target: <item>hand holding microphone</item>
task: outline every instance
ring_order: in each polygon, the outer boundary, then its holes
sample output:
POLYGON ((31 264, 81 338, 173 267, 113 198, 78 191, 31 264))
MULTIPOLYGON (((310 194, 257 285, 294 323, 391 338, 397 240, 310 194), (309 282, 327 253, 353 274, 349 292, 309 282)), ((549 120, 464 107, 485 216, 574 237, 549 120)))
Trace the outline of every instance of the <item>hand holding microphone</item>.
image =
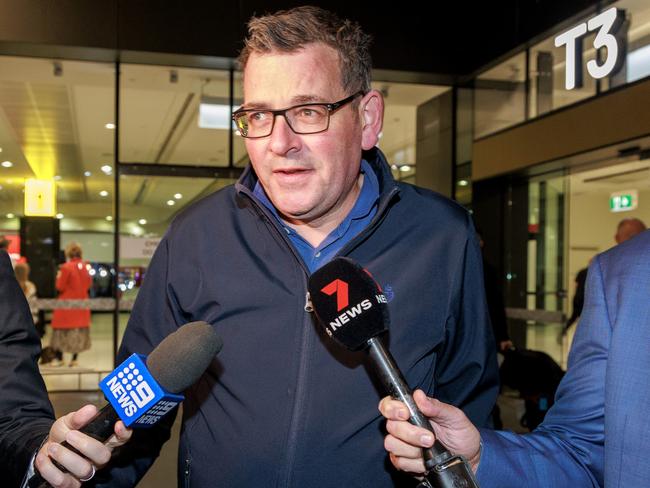
MULTIPOLYGON (((413 399, 410 389, 390 353, 383 344, 379 336, 388 330, 389 320, 387 301, 380 288, 369 273, 352 260, 340 257, 331 261, 312 274, 309 280, 309 293, 314 310, 326 333, 348 349, 355 350, 367 349, 374 370, 389 394, 408 410, 408 422, 433 434, 433 429, 429 420, 420 410, 413 399)), ((431 436, 433 443, 421 448, 425 471, 424 485, 435 488, 470 488, 479 486, 465 458, 459 455, 452 455, 437 437, 431 436)))
POLYGON ((222 347, 222 342, 211 325, 204 322, 194 322, 183 326, 163 340, 148 357, 133 354, 99 384, 110 402, 95 415, 95 406, 86 406, 57 420, 52 426, 49 439, 40 450, 35 461, 38 473, 29 480, 29 487, 53 486, 77 487, 94 476, 95 469, 104 465, 110 460, 112 449, 127 442, 132 434, 125 426, 151 427, 183 400, 181 393, 197 381, 222 347))
MULTIPOLYGON (((404 404, 388 396, 380 400, 379 409, 383 416, 387 419, 386 426, 388 433, 385 440, 385 447, 394 466, 401 470, 417 474, 424 474, 426 470, 424 464, 422 454, 422 448, 430 447, 433 443, 430 433, 408 422, 409 413, 404 404)), ((413 397, 419 410, 434 423, 435 435, 439 441, 451 451, 460 455, 467 459, 473 471, 477 468, 480 457, 480 434, 478 430, 465 415, 462 410, 432 398, 427 397, 423 391, 418 390, 413 393, 413 397)))

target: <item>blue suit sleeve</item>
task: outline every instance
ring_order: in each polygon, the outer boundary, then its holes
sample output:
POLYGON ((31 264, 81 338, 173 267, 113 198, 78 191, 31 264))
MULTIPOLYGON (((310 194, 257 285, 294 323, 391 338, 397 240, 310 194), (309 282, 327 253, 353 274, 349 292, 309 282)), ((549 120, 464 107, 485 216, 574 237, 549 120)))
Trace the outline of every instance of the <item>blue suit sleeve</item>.
POLYGON ((612 330, 606 304, 599 258, 596 258, 589 271, 586 292, 586 299, 581 320, 576 333, 569 359, 569 368, 558 389, 554 406, 549 411, 544 421, 532 434, 520 435, 509 432, 481 431, 483 449, 477 475, 482 488, 573 486, 577 487, 602 486, 604 463, 604 424, 605 378, 608 353, 612 330))

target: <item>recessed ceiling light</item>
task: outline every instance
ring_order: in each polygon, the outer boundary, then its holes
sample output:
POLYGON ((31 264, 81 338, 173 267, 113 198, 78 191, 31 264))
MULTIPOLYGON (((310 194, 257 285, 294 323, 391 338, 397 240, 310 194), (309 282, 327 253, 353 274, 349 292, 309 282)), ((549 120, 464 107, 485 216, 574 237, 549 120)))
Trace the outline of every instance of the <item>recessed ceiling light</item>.
POLYGON ((462 179, 458 181, 458 185, 462 187, 468 186, 469 182, 467 180, 463 179, 462 179))
POLYGON ((88 177, 91 176, 92 173, 89 171, 85 171, 84 174, 84 176, 88 177))
POLYGON ((411 170, 411 167, 408 165, 403 165, 399 168, 401 172, 407 172, 411 170))
POLYGON ((99 192, 99 195, 103 197, 106 197, 108 195, 108 191, 104 190, 103 190, 99 192))
POLYGON ((171 206, 175 205, 176 202, 173 200, 168 200, 167 203, 167 205, 171 206))
POLYGON ((112 172, 112 166, 108 165, 105 165, 101 166, 101 171, 108 175, 110 175, 112 172))
POLYGON ((57 213, 56 216, 57 219, 62 219, 64 218, 64 214, 60 213, 57 213))
POLYGON ((106 216, 105 219, 108 221, 112 221, 113 219, 113 217, 109 215, 110 216, 106 216))
POLYGON ((176 193, 174 196, 174 198, 178 200, 182 198, 184 196, 180 193, 176 193))
POLYGON ((62 177, 59 175, 55 175, 53 179, 56 181, 60 181, 62 177))
POLYGON ((147 220, 145 219, 139 219, 138 223, 141 225, 145 225, 147 222, 147 220))
POLYGON ((6 213, 6 217, 10 219, 14 218, 16 216, 12 213, 8 213, 7 215, 6 213))
POLYGON ((116 128, 116 125, 113 123, 109 123, 105 124, 105 126, 106 129, 111 129, 111 130, 116 128))
POLYGON ((12 162, 7 160, 8 161, 4 161, 1 163, 2 167, 9 168, 13 166, 13 164, 12 162))

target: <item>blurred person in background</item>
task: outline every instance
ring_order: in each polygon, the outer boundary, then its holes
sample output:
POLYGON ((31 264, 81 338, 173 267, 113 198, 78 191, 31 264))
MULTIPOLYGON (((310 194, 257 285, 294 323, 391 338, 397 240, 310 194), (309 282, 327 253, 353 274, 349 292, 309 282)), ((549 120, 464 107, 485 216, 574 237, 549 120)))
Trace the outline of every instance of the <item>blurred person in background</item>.
POLYGON ((11 260, 12 266, 16 266, 15 265, 17 261, 17 256, 9 251, 9 247, 11 243, 11 240, 7 239, 5 235, 0 235, 0 251, 4 250, 8 253, 11 260))
MULTIPOLYGON (((75 309, 57 308, 53 313, 51 325, 53 330, 53 334, 50 346, 61 354, 51 365, 60 365, 63 361, 63 353, 73 353, 69 366, 73 367, 78 365, 78 354, 91 348, 91 342, 89 330, 91 318, 90 309, 75 309)), ((82 259, 82 248, 78 243, 72 242, 67 245, 65 249, 66 262, 60 266, 56 281, 56 287, 59 292, 58 298, 62 300, 79 299, 88 299, 88 291, 92 283, 92 279, 87 269, 87 265, 82 259)))
POLYGON ((44 333, 44 325, 39 323, 38 314, 38 308, 36 304, 37 296, 37 290, 35 284, 29 280, 30 268, 27 263, 21 262, 23 263, 16 263, 14 270, 16 278, 28 302, 32 318, 40 337, 43 337, 44 333))
MULTIPOLYGON (((583 268, 577 274, 575 280, 576 287, 573 299, 573 306, 572 313, 564 326, 558 339, 558 343, 565 336, 570 328, 580 317, 584 302, 585 285, 587 278, 587 274, 588 268, 583 268)), ((647 229, 644 222, 637 218, 625 218, 620 221, 617 226, 617 231, 614 238, 617 245, 622 243, 642 232, 647 229)), ((590 258, 589 264, 592 263, 590 258)))
POLYGON ((614 237, 617 244, 624 242, 629 239, 646 230, 647 227, 643 221, 637 218, 625 218, 620 221, 617 227, 617 231, 614 237))

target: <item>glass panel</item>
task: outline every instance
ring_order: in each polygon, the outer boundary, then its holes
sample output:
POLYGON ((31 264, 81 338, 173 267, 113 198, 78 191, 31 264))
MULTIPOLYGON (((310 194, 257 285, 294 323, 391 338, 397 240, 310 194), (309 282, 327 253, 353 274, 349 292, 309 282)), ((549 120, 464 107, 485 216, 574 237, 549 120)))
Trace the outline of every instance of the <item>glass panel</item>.
POLYGON ((595 57, 595 52, 593 47, 594 33, 589 34, 581 38, 583 49, 582 63, 580 64, 583 74, 583 86, 569 90, 565 89, 566 75, 566 46, 555 47, 554 38, 558 33, 531 48, 529 71, 530 80, 529 107, 529 117, 534 118, 555 109, 572 104, 596 94, 596 81, 586 73, 586 63, 595 57))
POLYGON ((455 199, 464 206, 471 208, 472 195, 471 172, 472 149, 474 136, 473 108, 474 92, 472 89, 464 88, 457 88, 457 95, 456 118, 456 162, 455 199))
POLYGON ((539 312, 555 312, 552 319, 545 318, 542 314, 537 320, 528 320, 526 342, 528 348, 545 352, 561 364, 563 360, 563 349, 558 339, 562 326, 562 313, 564 309, 564 298, 566 294, 564 289, 565 229, 565 199, 567 178, 563 175, 537 180, 529 183, 529 223, 527 309, 539 312))
POLYGON ((640 0, 621 0, 611 6, 624 10, 626 15, 626 20, 620 27, 620 35, 627 40, 627 54, 625 62, 621 70, 602 81, 602 89, 604 90, 650 76, 650 3, 640 0))
POLYGON ((474 95, 474 90, 467 88, 458 88, 457 94, 456 131, 456 159, 455 164, 460 165, 471 162, 472 158, 472 149, 474 137, 474 115, 473 111, 474 95))
MULTIPOLYGON (((248 164, 249 160, 246 150, 243 137, 239 136, 237 131, 233 129, 234 134, 234 139, 233 162, 235 167, 244 167, 248 164)), ((231 108, 233 112, 242 105, 239 102, 243 101, 243 75, 241 71, 234 71, 234 90, 235 106, 231 108)))
MULTIPOLYGON (((9 234, 15 259, 21 257, 30 265, 30 279, 36 286, 36 293, 39 300, 57 298, 56 270, 65 260, 63 249, 72 242, 80 244, 84 260, 94 272, 89 292, 92 308, 89 332, 91 347, 79 353, 78 367, 88 371, 105 370, 113 366, 111 313, 97 309, 99 299, 110 297, 110 281, 113 262, 112 215, 114 188, 112 173, 114 136, 114 116, 114 90, 115 70, 113 64, 30 58, 0 57, 0 161, 5 162, 0 167, 0 234, 9 234), (29 179, 37 179, 54 188, 52 209, 46 212, 47 190, 37 199, 45 216, 32 216, 24 204, 30 200, 29 179)), ((97 375, 80 376, 60 373, 77 371, 44 365, 42 371, 49 389, 96 387, 97 375)), ((41 309, 36 318, 38 327, 45 331, 43 346, 48 346, 52 338, 52 308, 58 307, 57 300, 35 303, 41 309)), ((66 342, 63 347, 65 364, 70 363, 73 347, 66 342)), ((57 324, 64 325, 70 316, 58 314, 57 324)), ((70 294, 70 290, 61 283, 58 294, 70 294)))
MULTIPOLYGON (((229 133, 232 129, 229 85, 230 76, 229 71, 126 64, 122 65, 120 101, 121 105, 121 126, 120 162, 193 165, 229 166, 229 133)), ((242 141, 236 136, 237 153, 241 154, 242 141)), ((239 105, 242 101, 235 99, 235 105, 239 105)))
POLYGON ((471 167, 471 162, 466 164, 457 166, 455 187, 455 198, 458 202, 467 207, 471 207, 472 199, 471 167))
MULTIPOLYGON (((391 165, 393 175, 397 180, 415 183, 417 170, 418 147, 417 132, 418 109, 430 102, 438 96, 451 90, 447 87, 416 84, 381 82, 377 81, 372 83, 372 88, 381 91, 385 100, 385 109, 384 124, 378 145, 386 156, 388 161, 391 165)), ((430 120, 430 125, 439 124, 439 120, 430 120)))
POLYGON ((525 64, 526 60, 525 53, 521 53, 515 56, 480 75, 475 82, 475 88, 474 101, 475 105, 474 116, 474 137, 478 138, 521 122, 525 119, 525 91, 526 69, 525 64))

